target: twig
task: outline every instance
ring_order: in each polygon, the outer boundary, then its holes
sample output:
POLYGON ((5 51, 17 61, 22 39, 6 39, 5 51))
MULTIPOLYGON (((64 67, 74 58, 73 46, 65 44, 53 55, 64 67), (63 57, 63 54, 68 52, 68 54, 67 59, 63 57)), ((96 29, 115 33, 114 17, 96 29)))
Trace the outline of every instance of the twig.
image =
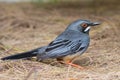
MULTIPOLYGON (((39 66, 37 67, 33 67, 25 78, 24 80, 30 80, 28 78, 31 76, 34 71, 37 72, 36 69, 41 69, 41 67, 39 66)), ((35 80, 37 79, 35 78, 34 78, 35 80)))
POLYGON ((9 53, 13 48, 13 47, 3 52, 2 54, 9 53))

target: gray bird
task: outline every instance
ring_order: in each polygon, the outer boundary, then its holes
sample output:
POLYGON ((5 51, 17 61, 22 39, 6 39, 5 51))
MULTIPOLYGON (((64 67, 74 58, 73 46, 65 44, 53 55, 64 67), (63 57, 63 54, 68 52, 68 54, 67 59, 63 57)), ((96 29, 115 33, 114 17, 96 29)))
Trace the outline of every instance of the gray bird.
POLYGON ((86 51, 89 45, 90 41, 89 33, 91 26, 95 26, 101 24, 98 22, 91 22, 87 20, 79 20, 75 21, 69 25, 68 26, 63 33, 62 33, 53 41, 49 44, 49 45, 38 48, 30 51, 14 55, 10 56, 8 56, 1 59, 4 60, 9 60, 18 59, 30 57, 37 56, 37 58, 40 62, 41 61, 45 59, 51 58, 55 58, 59 60, 62 60, 69 63, 70 62, 75 58, 78 57, 86 51))

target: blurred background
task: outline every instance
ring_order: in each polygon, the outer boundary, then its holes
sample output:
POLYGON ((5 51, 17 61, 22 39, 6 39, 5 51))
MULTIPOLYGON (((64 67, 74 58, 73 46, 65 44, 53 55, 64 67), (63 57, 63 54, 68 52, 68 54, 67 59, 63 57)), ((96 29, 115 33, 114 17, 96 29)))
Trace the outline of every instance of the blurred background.
POLYGON ((27 60, 5 61, 0 61, 0 80, 21 80, 25 79, 31 68, 38 66, 42 68, 37 70, 37 72, 34 71, 32 75, 28 78, 26 79, 32 80, 36 80, 34 79, 41 80, 120 80, 120 66, 119 68, 120 62, 120 28, 120 0, 0 0, 0 58, 5 56, 14 54, 26 51, 46 45, 56 38, 56 36, 63 32, 66 27, 72 22, 78 19, 82 19, 101 22, 102 24, 96 27, 92 28, 90 33, 91 39, 90 47, 89 48, 86 53, 81 56, 75 61, 76 63, 83 66, 87 69, 82 71, 78 69, 72 67, 68 67, 64 65, 57 64, 53 66, 52 66, 50 62, 49 65, 40 62, 36 62, 33 58, 33 60, 27 60), (34 75, 36 72, 37 76, 34 75))

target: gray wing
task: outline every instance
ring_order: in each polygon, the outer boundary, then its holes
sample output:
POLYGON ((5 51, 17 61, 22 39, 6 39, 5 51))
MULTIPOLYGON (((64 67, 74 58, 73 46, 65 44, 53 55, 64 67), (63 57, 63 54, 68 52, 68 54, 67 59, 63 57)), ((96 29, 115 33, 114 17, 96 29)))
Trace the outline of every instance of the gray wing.
POLYGON ((45 52, 45 54, 41 56, 41 59, 52 58, 65 57, 63 56, 74 54, 77 52, 82 51, 86 48, 87 45, 83 44, 84 43, 80 40, 76 40, 72 41, 64 39, 65 40, 62 39, 58 39, 60 40, 56 40, 50 43, 46 49, 45 52))

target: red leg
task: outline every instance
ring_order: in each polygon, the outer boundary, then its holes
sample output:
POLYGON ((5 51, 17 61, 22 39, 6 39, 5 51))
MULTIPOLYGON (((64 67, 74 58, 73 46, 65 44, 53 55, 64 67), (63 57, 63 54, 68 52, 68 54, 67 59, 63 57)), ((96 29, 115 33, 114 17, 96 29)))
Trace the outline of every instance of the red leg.
POLYGON ((73 66, 74 67, 78 68, 82 70, 85 68, 81 66, 73 63, 69 61, 70 62, 66 62, 60 61, 60 63, 62 63, 73 66))
POLYGON ((69 63, 65 63, 67 64, 80 69, 83 70, 85 68, 81 66, 73 63, 71 62, 67 62, 69 63))

